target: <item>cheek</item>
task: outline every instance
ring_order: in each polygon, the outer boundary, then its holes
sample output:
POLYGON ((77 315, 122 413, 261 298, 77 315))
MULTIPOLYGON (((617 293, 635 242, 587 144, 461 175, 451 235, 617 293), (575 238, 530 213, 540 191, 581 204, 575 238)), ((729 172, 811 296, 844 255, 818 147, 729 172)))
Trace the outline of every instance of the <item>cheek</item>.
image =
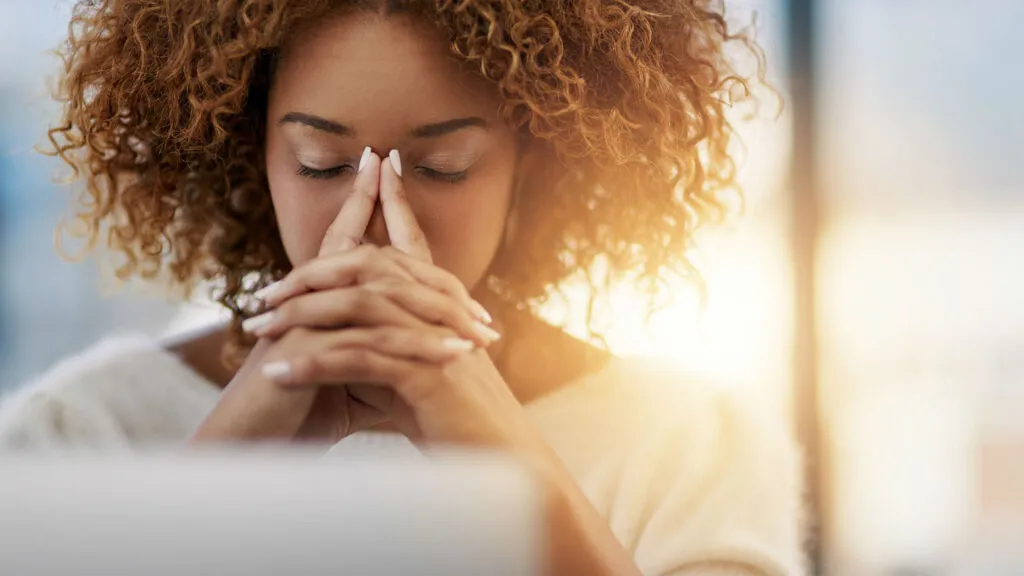
POLYGON ((327 229, 334 219, 344 199, 344 193, 340 190, 336 193, 310 189, 309 182, 290 171, 272 170, 268 164, 268 180, 282 243, 292 265, 297 266, 316 257, 322 240, 327 229))
POLYGON ((474 182, 469 182, 457 191, 410 196, 410 200, 416 204, 417 216, 429 242, 434 260, 437 265, 450 271, 471 288, 479 281, 494 257, 502 238, 510 195, 508 182, 507 178, 478 179, 474 182))

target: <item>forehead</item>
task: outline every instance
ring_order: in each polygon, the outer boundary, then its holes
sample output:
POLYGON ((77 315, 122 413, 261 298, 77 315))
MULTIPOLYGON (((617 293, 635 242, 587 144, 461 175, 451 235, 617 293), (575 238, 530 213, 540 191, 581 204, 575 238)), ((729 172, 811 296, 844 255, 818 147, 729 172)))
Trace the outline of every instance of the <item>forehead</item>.
POLYGON ((405 14, 383 15, 372 11, 336 15, 308 26, 297 32, 284 47, 279 61, 271 94, 271 114, 298 111, 320 115, 360 128, 385 123, 400 126, 418 125, 470 115, 496 120, 500 99, 495 88, 478 76, 468 72, 453 59, 444 39, 437 31, 405 14))

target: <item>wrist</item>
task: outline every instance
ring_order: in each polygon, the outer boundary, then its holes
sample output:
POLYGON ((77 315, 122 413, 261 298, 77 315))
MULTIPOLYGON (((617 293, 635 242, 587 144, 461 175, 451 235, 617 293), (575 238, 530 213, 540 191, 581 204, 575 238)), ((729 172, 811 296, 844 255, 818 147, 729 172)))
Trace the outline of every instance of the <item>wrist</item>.
POLYGON ((284 441, 290 440, 297 434, 311 407, 316 394, 316 390, 282 390, 275 384, 266 380, 256 371, 240 375, 226 387, 215 407, 192 435, 189 444, 197 444, 211 442, 284 441))
POLYGON ((544 507, 547 538, 546 549, 548 574, 587 574, 592 576, 617 575, 641 576, 632 557, 622 546, 611 530, 606 520, 590 501, 560 460, 553 462, 549 460, 544 466, 536 469, 538 486, 544 507))

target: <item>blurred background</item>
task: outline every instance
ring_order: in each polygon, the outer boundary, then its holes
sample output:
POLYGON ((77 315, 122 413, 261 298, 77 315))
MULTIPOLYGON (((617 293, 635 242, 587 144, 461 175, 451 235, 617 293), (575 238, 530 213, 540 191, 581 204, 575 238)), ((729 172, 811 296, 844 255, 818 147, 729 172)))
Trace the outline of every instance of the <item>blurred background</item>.
MULTIPOLYGON (((728 3, 730 20, 747 25, 756 10, 758 36, 768 55, 770 81, 782 91, 786 106, 776 119, 770 98, 759 119, 739 123, 746 208, 726 224, 699 237, 693 256, 708 283, 706 302, 693 287, 679 284, 673 302, 645 323, 641 298, 626 289, 610 296, 599 323, 616 353, 656 355, 766 400, 765 407, 790 420, 806 448, 815 571, 825 574, 1024 574, 1024 116, 1018 112, 1024 90, 1020 59, 1024 52, 1024 3, 1019 0, 741 0, 728 3)), ((54 228, 70 211, 73 191, 53 184, 60 164, 33 151, 59 113, 46 95, 57 61, 47 54, 65 35, 70 3, 51 0, 0 0, 0 392, 11 390, 66 356, 114 332, 139 332, 157 335, 179 332, 217 317, 220 311, 200 298, 184 305, 151 286, 114 286, 96 262, 66 263, 54 251, 54 228)), ((571 301, 550 306, 578 329, 578 312, 571 301)))

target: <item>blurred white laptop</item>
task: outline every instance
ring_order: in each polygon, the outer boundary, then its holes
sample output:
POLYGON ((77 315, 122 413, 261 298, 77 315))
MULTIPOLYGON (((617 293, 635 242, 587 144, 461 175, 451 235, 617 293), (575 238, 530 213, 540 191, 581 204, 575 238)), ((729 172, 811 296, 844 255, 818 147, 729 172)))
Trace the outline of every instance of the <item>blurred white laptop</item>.
POLYGON ((541 555, 540 504, 525 474, 508 463, 488 457, 449 457, 417 460, 395 459, 385 461, 320 459, 267 452, 236 454, 206 453, 186 456, 79 456, 41 459, 24 456, 0 456, 0 573, 4 576, 55 576, 76 575, 131 576, 436 575, 532 576, 538 574, 541 555))

